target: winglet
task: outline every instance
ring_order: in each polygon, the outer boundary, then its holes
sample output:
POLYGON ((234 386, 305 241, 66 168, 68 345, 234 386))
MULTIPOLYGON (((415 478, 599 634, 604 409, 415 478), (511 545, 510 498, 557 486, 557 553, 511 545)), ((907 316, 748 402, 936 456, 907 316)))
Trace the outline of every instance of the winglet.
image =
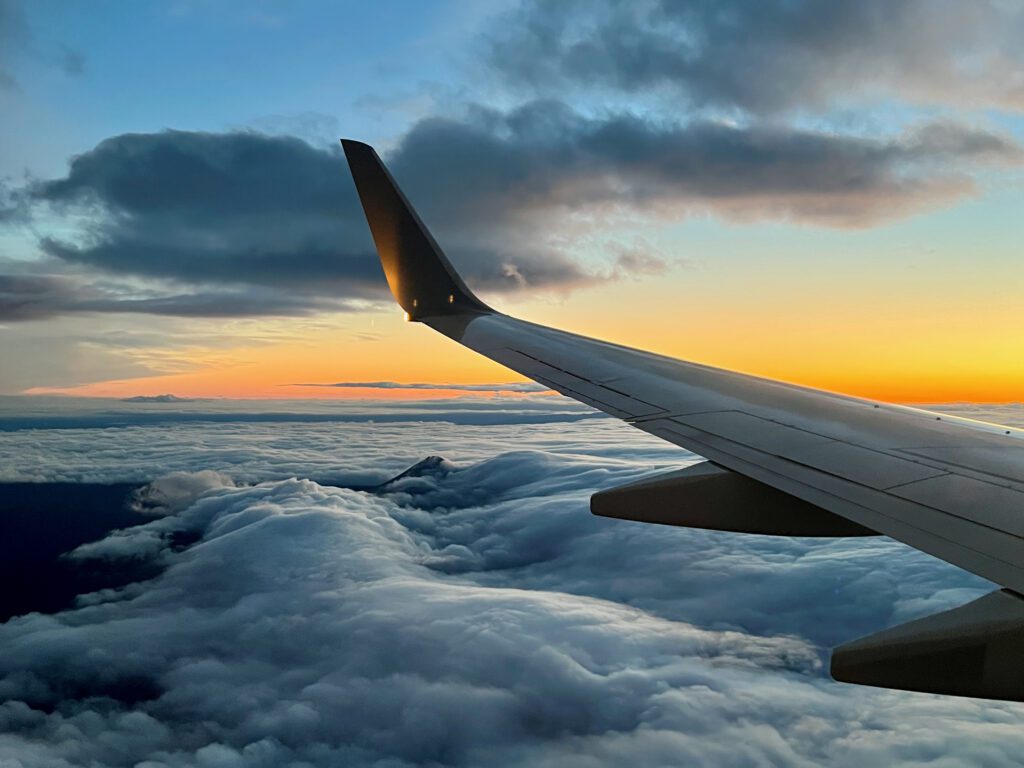
POLYGON ((410 320, 448 315, 482 314, 494 311, 476 297, 463 282, 399 188, 371 146, 342 138, 342 144, 390 289, 410 320))

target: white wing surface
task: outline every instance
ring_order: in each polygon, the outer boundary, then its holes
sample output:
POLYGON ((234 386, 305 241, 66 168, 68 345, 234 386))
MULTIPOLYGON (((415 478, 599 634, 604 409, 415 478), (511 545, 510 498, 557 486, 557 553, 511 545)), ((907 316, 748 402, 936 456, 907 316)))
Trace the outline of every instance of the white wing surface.
POLYGON ((985 605, 989 619, 995 604, 1007 606, 999 634, 978 628, 978 612, 963 608, 906 625, 891 640, 872 644, 870 637, 836 650, 832 672, 839 680, 920 690, 1024 700, 1024 668, 1006 648, 1024 648, 1023 604, 1014 593, 1024 593, 1024 433, 1009 428, 812 389, 678 360, 529 323, 494 311, 471 293, 445 257, 370 146, 345 139, 342 143, 392 292, 409 317, 538 382, 708 459, 709 468, 596 495, 592 506, 596 513, 652 522, 792 535, 843 535, 884 534, 995 582, 1005 590, 985 605), (1002 645, 978 641, 999 635, 1002 645))

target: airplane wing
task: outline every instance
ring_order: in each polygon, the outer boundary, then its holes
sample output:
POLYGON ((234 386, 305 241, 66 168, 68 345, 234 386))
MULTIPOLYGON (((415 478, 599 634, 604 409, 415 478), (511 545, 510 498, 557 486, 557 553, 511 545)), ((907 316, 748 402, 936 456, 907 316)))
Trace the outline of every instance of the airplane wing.
POLYGON ((420 322, 520 374, 706 458, 707 463, 593 495, 591 507, 594 514, 655 523, 783 535, 886 535, 997 583, 1002 588, 973 603, 840 646, 833 654, 832 675, 842 681, 933 692, 1024 701, 1024 669, 1015 652, 1024 647, 1024 433, 1010 428, 778 382, 620 346, 512 318, 485 305, 462 281, 372 148, 356 141, 341 141, 392 293, 411 321, 420 322))

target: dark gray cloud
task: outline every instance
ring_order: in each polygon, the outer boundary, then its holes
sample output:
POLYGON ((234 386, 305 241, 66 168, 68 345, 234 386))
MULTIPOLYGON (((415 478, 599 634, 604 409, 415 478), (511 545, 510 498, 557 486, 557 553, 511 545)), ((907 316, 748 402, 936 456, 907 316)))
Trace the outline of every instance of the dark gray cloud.
POLYGON ((495 212, 522 223, 527 216, 553 223, 579 211, 604 212, 611 217, 620 208, 679 220, 695 209, 735 218, 786 218, 827 226, 865 226, 948 202, 974 191, 971 172, 981 167, 1021 162, 1021 150, 1012 140, 986 130, 949 122, 930 122, 894 136, 874 138, 781 126, 741 126, 706 120, 664 123, 625 113, 588 118, 557 101, 537 101, 507 113, 480 110, 467 120, 430 119, 419 122, 407 135, 396 156, 416 186, 433 186, 435 200, 460 199, 459 211, 473 211, 473 222, 495 221, 495 212))
MULTIPOLYGON (((44 239, 40 244, 47 254, 64 262, 112 273, 205 286, 258 287, 276 295, 271 305, 319 310, 334 301, 386 299, 386 291, 380 267, 340 149, 317 149, 296 138, 241 132, 215 134, 168 131, 157 134, 130 134, 111 138, 72 160, 67 177, 34 185, 31 194, 36 203, 47 203, 61 210, 92 209, 94 225, 79 243, 44 239)), ((581 267, 557 253, 513 253, 498 253, 479 241, 467 246, 455 236, 451 253, 474 285, 491 290, 521 289, 517 276, 533 287, 569 286, 593 279, 581 267)), ((465 218, 460 209, 465 194, 443 200, 440 211, 457 232, 465 218)), ((399 175, 404 167, 401 153, 394 164, 399 175)))
POLYGON ((32 320, 52 316, 56 313, 50 307, 54 304, 62 304, 75 294, 70 281, 64 278, 48 276, 32 276, 0 275, 0 317, 4 320, 32 320))
MULTIPOLYGON (((593 283, 665 271, 666 258, 648 247, 605 242, 601 261, 577 262, 572 243, 580 233, 599 236, 625 214, 679 221, 694 212, 712 212, 731 219, 786 219, 826 226, 865 226, 948 203, 975 191, 973 174, 982 168, 1020 162, 1021 149, 1009 139, 984 129, 946 121, 934 121, 892 136, 876 138, 783 126, 738 125, 701 119, 663 122, 626 113, 588 117, 557 101, 534 101, 506 112, 478 107, 457 118, 428 118, 415 123, 386 160, 470 284, 484 291, 566 290, 593 283)), ((3 312, 6 319, 30 319, 77 311, 128 312, 204 317, 305 313, 346 309, 388 299, 383 277, 340 149, 318 149, 296 138, 241 132, 219 134, 167 131, 112 137, 72 160, 67 177, 34 183, 7 197, 86 217, 91 222, 74 242, 45 236, 39 244, 52 263, 99 274, 150 281, 145 292, 113 295, 50 277, 31 284, 9 276, 3 312)))
POLYGON ((0 225, 7 225, 27 221, 28 211, 28 201, 24 189, 6 178, 0 178, 0 225))
POLYGON ((76 609, 53 615, 30 614, 0 625, 0 755, 26 768, 57 765, 405 766, 836 765, 1013 765, 1024 743, 1017 727, 1020 705, 843 686, 826 680, 822 663, 829 643, 966 601, 990 587, 980 580, 887 539, 814 540, 737 535, 648 526, 595 518, 586 511, 587 494, 693 458, 684 452, 608 420, 580 428, 572 426, 486 428, 402 425, 402 451, 431 447, 456 458, 366 493, 285 477, 295 467, 382 479, 409 463, 385 424, 339 427, 320 433, 277 425, 237 441, 237 452, 222 440, 234 427, 82 431, 64 436, 63 470, 81 471, 107 461, 106 444, 141 460, 116 472, 191 466, 153 481, 143 494, 141 523, 77 548, 70 560, 78 564, 143 563, 163 569, 153 580, 80 597, 76 609), (252 482, 269 469, 277 479, 244 487, 231 478, 236 468, 252 482), (266 465, 276 451, 291 464, 266 465))
POLYGON ((529 0, 509 16, 488 39, 488 58, 504 78, 535 93, 563 93, 568 86, 614 89, 627 93, 653 89, 681 97, 692 106, 735 109, 761 114, 887 97, 929 103, 1024 109, 1024 57, 1019 41, 1024 28, 1024 11, 1019 3, 982 0, 835 2, 831 0, 738 0, 553 2, 529 0))
POLYGON ((207 318, 279 315, 305 315, 320 309, 337 311, 346 308, 344 304, 330 301, 322 297, 296 297, 283 293, 256 287, 234 290, 226 290, 139 297, 138 289, 126 288, 119 292, 107 286, 96 286, 71 277, 59 275, 0 275, 0 321, 21 321, 40 320, 73 313, 136 313, 180 317, 203 317, 207 318))
POLYGON ((434 383, 402 383, 390 381, 367 381, 365 382, 341 382, 325 384, 300 384, 291 386, 300 386, 338 388, 425 390, 445 390, 475 392, 510 392, 533 393, 549 391, 548 387, 531 382, 521 382, 501 384, 456 384, 434 383))
POLYGON ((318 150, 298 139, 246 133, 212 134, 170 131, 157 134, 131 134, 114 137, 72 160, 67 178, 37 184, 32 191, 33 198, 64 208, 93 206, 96 220, 86 242, 71 245, 51 240, 41 242, 45 251, 65 261, 87 265, 117 274, 170 279, 194 284, 253 285, 308 294, 382 298, 382 276, 358 210, 340 151, 318 150))

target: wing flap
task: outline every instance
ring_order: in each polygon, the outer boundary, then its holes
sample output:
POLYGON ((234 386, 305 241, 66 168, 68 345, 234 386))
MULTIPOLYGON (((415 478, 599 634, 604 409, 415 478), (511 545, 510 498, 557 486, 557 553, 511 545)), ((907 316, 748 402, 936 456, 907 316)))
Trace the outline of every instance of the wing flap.
POLYGON ((830 537, 877 535, 876 533, 845 518, 747 477, 706 462, 701 462, 688 467, 596 493, 590 499, 591 512, 596 515, 640 522, 764 535, 830 537))

